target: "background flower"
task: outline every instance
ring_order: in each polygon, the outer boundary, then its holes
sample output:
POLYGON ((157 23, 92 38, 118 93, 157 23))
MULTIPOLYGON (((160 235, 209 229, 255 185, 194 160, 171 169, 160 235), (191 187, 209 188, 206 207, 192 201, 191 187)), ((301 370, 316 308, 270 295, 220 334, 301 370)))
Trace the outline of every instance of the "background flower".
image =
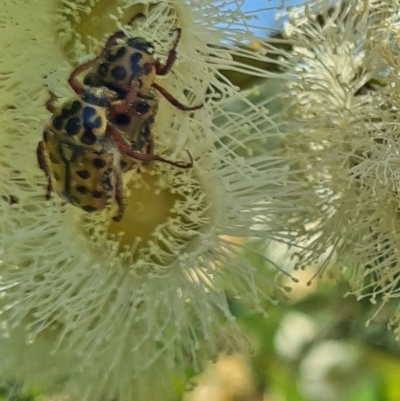
POLYGON ((290 244, 308 243, 306 248, 297 250, 297 268, 304 268, 325 254, 325 259, 316 275, 324 271, 331 258, 326 256, 327 249, 339 258, 336 263, 352 287, 352 292, 360 298, 367 297, 373 302, 383 304, 398 297, 399 202, 398 179, 399 175, 398 112, 399 63, 398 22, 399 3, 395 1, 343 2, 334 6, 326 2, 311 1, 291 10, 283 34, 291 48, 281 56, 282 79, 287 82, 283 115, 286 125, 285 145, 275 154, 285 156, 292 172, 297 171, 298 181, 304 184, 292 209, 285 210, 276 221, 278 231, 280 222, 288 222, 284 238, 290 244))

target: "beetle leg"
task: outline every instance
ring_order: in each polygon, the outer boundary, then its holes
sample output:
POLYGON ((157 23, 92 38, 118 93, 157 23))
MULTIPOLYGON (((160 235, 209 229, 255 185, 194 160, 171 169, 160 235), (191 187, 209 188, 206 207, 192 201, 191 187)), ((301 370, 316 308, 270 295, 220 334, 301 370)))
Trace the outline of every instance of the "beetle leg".
POLYGON ((149 154, 154 154, 154 140, 152 136, 149 139, 149 140, 146 147, 146 153, 149 154))
MULTIPOLYGON (((179 28, 176 29, 177 35, 174 44, 171 50, 169 51, 167 60, 165 64, 161 64, 157 59, 155 65, 156 70, 156 74, 162 76, 167 75, 170 71, 176 60, 177 56, 176 49, 178 45, 181 38, 182 30, 179 28)), ((170 103, 176 107, 181 110, 187 111, 196 110, 202 108, 203 104, 195 106, 188 106, 181 103, 175 98, 165 89, 157 84, 156 82, 151 85, 160 92, 170 103)))
POLYGON ((136 137, 134 142, 132 144, 131 149, 134 150, 142 152, 140 153, 153 154, 154 146, 154 141, 153 141, 151 129, 149 125, 145 125, 140 132, 136 137))
POLYGON ((113 220, 117 222, 121 220, 123 216, 125 209, 125 207, 123 195, 123 183, 121 171, 115 170, 115 198, 118 208, 118 213, 117 215, 113 217, 113 220))
POLYGON ((189 163, 179 162, 175 162, 164 158, 156 154, 145 154, 137 152, 130 150, 123 151, 123 155, 124 154, 137 160, 144 162, 158 161, 180 168, 185 169, 192 168, 193 166, 193 160, 192 156, 188 150, 187 152, 189 156, 190 160, 190 162, 189 163))
POLYGON ((183 104, 175 98, 164 88, 158 85, 157 83, 153 83, 152 86, 153 87, 161 93, 165 98, 168 101, 174 106, 179 109, 185 111, 191 111, 199 109, 205 106, 202 104, 200 104, 196 106, 188 106, 183 104))
POLYGON ((116 147, 120 153, 124 154, 131 149, 131 145, 129 141, 125 138, 124 133, 118 129, 111 123, 109 122, 107 126, 106 136, 108 136, 116 147))
POLYGON ((165 65, 161 64, 157 59, 155 66, 157 75, 159 75, 163 76, 168 74, 169 73, 177 58, 177 54, 176 49, 178 45, 181 38, 182 31, 181 28, 176 28, 177 35, 173 46, 169 52, 168 55, 165 65))
POLYGON ((115 45, 118 39, 122 39, 127 35, 122 31, 118 31, 109 37, 106 44, 98 56, 94 59, 80 65, 71 72, 68 82, 72 89, 79 95, 84 91, 84 86, 79 82, 77 78, 80 74, 89 69, 95 66, 105 55, 110 49, 114 45, 115 45))
POLYGON ((48 180, 47 190, 46 195, 46 199, 49 200, 51 196, 52 188, 50 174, 50 172, 46 161, 45 154, 44 142, 40 141, 37 146, 37 158, 39 166, 45 173, 46 176, 48 180))
POLYGON ((58 109, 56 105, 57 99, 58 101, 58 96, 53 93, 54 92, 49 91, 49 95, 50 95, 49 99, 46 101, 45 106, 48 111, 53 114, 55 114, 56 113, 58 109))
POLYGON ((112 102, 109 108, 109 112, 111 116, 128 112, 132 108, 132 104, 134 103, 137 98, 138 90, 139 89, 138 78, 132 80, 127 94, 123 100, 119 100, 112 102))
POLYGON ((122 132, 115 127, 109 123, 108 125, 107 134, 113 143, 121 154, 126 155, 140 161, 145 162, 159 161, 180 168, 184 168, 184 169, 193 167, 193 159, 189 151, 187 151, 189 155, 190 159, 190 163, 177 162, 171 161, 153 153, 149 154, 145 154, 138 152, 132 150, 129 142, 125 138, 122 132))

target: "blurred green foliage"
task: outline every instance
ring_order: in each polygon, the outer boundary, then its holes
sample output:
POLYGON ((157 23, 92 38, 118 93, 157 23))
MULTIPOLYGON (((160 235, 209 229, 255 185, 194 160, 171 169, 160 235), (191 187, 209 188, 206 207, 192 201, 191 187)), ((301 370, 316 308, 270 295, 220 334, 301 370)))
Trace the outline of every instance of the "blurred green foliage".
POLYGON ((6 381, 0 381, 0 401, 33 401, 37 399, 40 393, 39 389, 35 387, 24 388, 22 381, 11 380, 6 381))
MULTIPOLYGON (((298 299, 281 301, 279 305, 268 307, 268 319, 247 309, 244 305, 235 305, 233 309, 243 329, 256 345, 254 355, 249 359, 252 367, 257 397, 252 396, 250 400, 322 401, 326 400, 349 401, 400 401, 400 344, 395 341, 394 335, 387 327, 388 320, 396 305, 387 304, 367 327, 366 323, 373 313, 374 307, 368 300, 358 301, 353 296, 343 297, 348 290, 346 283, 341 283, 321 280, 315 289, 306 289, 305 295, 298 299), (276 340, 286 321, 294 315, 302 317, 315 327, 315 334, 304 343, 299 353, 288 358, 279 353, 276 340), (322 349, 326 344, 355 350, 356 359, 350 359, 342 365, 333 363, 331 368, 326 370, 325 376, 318 372, 306 372, 305 367, 314 365, 309 363, 313 354, 318 355, 315 350, 322 349), (314 382, 314 386, 326 386, 327 390, 337 391, 337 398, 326 396, 312 396, 313 391, 303 391, 307 386, 303 380, 309 375, 321 378, 320 383, 314 382)), ((249 255, 248 259, 256 268, 265 270, 265 261, 245 247, 244 254, 249 255)), ((287 338, 288 350, 295 339, 296 328, 293 324, 293 338, 287 338)), ((303 335, 299 326, 298 338, 303 335)), ((325 355, 328 365, 330 355, 325 355)), ((316 360, 315 367, 322 361, 316 360)))

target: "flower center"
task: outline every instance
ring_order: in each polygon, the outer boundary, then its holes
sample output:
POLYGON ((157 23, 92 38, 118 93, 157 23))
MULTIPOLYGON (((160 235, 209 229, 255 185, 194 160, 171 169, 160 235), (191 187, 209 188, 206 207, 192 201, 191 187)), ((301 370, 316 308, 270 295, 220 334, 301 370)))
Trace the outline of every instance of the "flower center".
POLYGON ((111 221, 109 215, 102 214, 101 221, 95 215, 85 214, 85 225, 93 244, 104 250, 104 243, 112 243, 119 260, 125 265, 131 264, 135 271, 147 272, 153 269, 159 273, 169 267, 179 258, 192 247, 194 243, 210 227, 211 217, 208 198, 203 187, 199 181, 194 170, 184 170, 159 163, 152 166, 141 167, 139 171, 130 172, 129 182, 125 188, 125 197, 126 207, 122 220, 118 222, 111 221))
POLYGON ((120 247, 129 246, 140 238, 139 248, 145 246, 151 238, 153 233, 158 226, 176 214, 173 209, 174 205, 181 197, 167 188, 160 188, 160 176, 146 172, 139 176, 136 172, 126 187, 131 194, 126 201, 126 207, 123 219, 119 222, 111 222, 109 232, 113 235, 123 231, 124 235, 120 241, 120 247))

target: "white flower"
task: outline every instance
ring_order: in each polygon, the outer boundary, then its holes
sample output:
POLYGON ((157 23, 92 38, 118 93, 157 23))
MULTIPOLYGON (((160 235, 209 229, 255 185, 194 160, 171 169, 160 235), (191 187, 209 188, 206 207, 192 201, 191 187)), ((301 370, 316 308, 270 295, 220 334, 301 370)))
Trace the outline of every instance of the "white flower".
POLYGON ((232 60, 232 54, 268 60, 264 56, 239 47, 238 43, 252 39, 237 3, 205 0, 145 2, 122 0, 109 2, 45 0, 28 2, 23 7, 9 0, 0 14, 0 26, 4 26, 0 56, 0 107, 3 111, 0 162, 2 171, 0 213, 2 263, 1 268, 2 311, 4 339, 1 346, 0 376, 20 378, 41 384, 46 391, 66 391, 81 397, 124 400, 138 398, 153 399, 155 393, 163 394, 175 377, 181 377, 185 364, 197 370, 203 356, 215 356, 222 340, 225 349, 237 346, 241 341, 226 299, 225 290, 233 297, 244 299, 256 310, 262 311, 264 300, 270 300, 264 289, 271 284, 255 270, 241 253, 240 245, 232 237, 269 237, 269 232, 254 228, 255 220, 270 221, 275 213, 270 201, 291 189, 279 158, 265 155, 266 141, 279 135, 279 128, 267 114, 268 98, 254 106, 221 74, 220 69, 230 69, 263 77, 267 72, 232 60), (54 196, 50 202, 45 200, 46 180, 37 164, 35 149, 44 125, 50 117, 43 106, 47 97, 42 78, 46 74, 45 85, 57 94, 71 96, 66 80, 73 67, 97 54, 107 37, 119 28, 124 28, 129 36, 142 36, 154 43, 159 57, 164 60, 172 41, 171 32, 177 25, 183 29, 176 63, 168 77, 156 80, 183 102, 194 105, 204 101, 204 108, 193 113, 177 110, 161 97, 154 130, 156 152, 173 160, 183 160, 188 149, 195 161, 193 170, 182 170, 160 163, 153 163, 124 175, 127 208, 121 223, 111 222, 109 212, 88 214, 54 196), (140 11, 146 12, 147 19, 131 28, 121 24, 140 11), (239 105, 239 111, 227 111, 232 101, 239 105), (37 358, 41 364, 31 363, 37 358))
MULTIPOLYGON (((284 35, 291 46, 290 50, 281 54, 282 79, 287 81, 287 99, 284 113, 287 125, 285 144, 277 153, 286 157, 292 172, 297 171, 298 182, 303 185, 296 199, 291 198, 293 207, 281 213, 276 222, 287 222, 286 241, 293 244, 306 240, 309 245, 298 253, 299 267, 304 267, 317 260, 328 250, 338 257, 337 264, 352 286, 352 292, 361 298, 369 297, 373 303, 379 301, 383 303, 399 297, 399 241, 400 237, 399 204, 400 151, 399 142, 399 48, 398 1, 373 1, 344 2, 330 6, 326 2, 311 1, 291 11, 284 35)), ((330 261, 328 257, 320 267, 320 274, 330 261)))
POLYGON ((325 401, 334 401, 340 399, 345 398, 348 392, 353 391, 358 378, 355 372, 359 372, 362 367, 362 360, 361 351, 356 345, 335 340, 327 340, 316 345, 309 351, 301 362, 300 369, 300 379, 299 387, 304 394, 311 399, 325 401))
POLYGON ((316 323, 308 316, 299 312, 289 312, 284 318, 277 333, 274 338, 274 344, 277 351, 282 357, 289 361, 295 361, 296 359, 300 359, 302 351, 304 353, 305 348, 313 342, 317 336, 318 332, 316 323))

